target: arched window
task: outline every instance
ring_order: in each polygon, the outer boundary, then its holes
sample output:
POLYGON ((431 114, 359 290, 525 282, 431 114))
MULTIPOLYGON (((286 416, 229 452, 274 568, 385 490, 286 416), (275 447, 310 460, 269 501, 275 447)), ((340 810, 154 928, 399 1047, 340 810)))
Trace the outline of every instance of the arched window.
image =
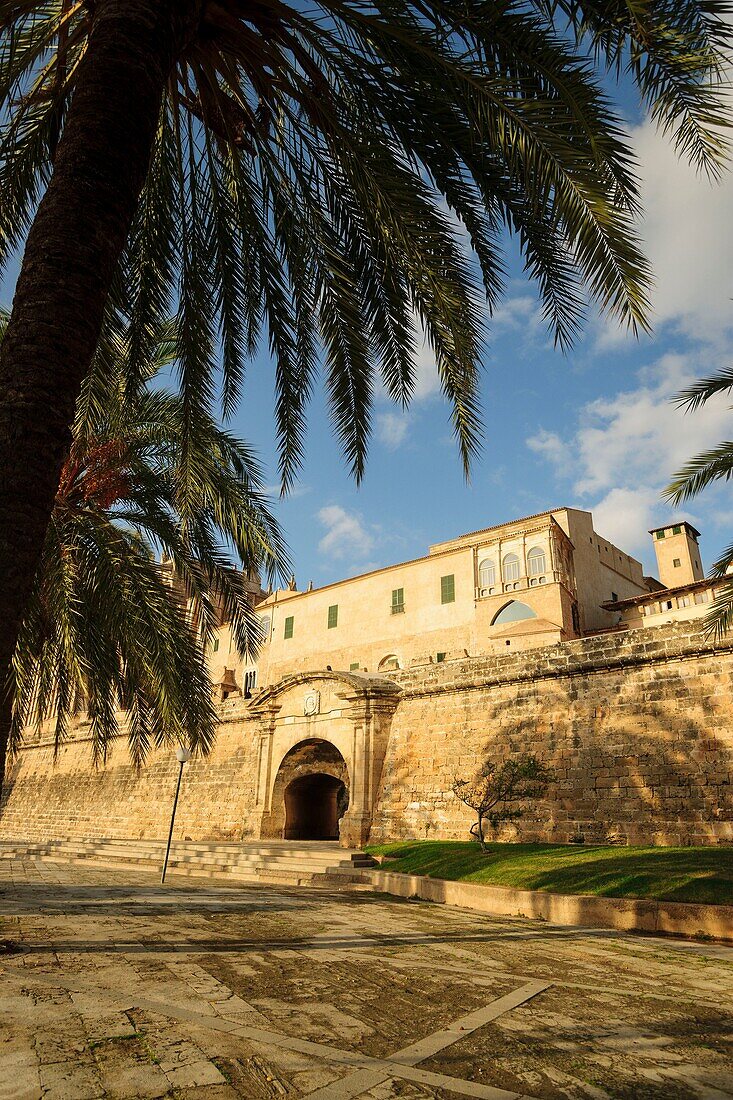
POLYGON ((399 658, 392 653, 381 660, 378 666, 378 671, 393 671, 401 669, 399 658))
POLYGON ((503 560, 503 578, 505 582, 509 582, 518 580, 520 576, 520 563, 517 554, 510 553, 505 556, 503 560))
POLYGON ((490 559, 483 559, 479 565, 479 587, 483 589, 494 586, 496 578, 496 571, 494 561, 490 559))
POLYGON ((501 609, 494 618, 492 625, 498 625, 520 621, 537 617, 535 612, 528 606, 520 601, 512 600, 501 609))
POLYGON ((534 547, 529 550, 527 556, 528 574, 531 576, 537 576, 546 572, 546 557, 544 549, 538 547, 534 547))

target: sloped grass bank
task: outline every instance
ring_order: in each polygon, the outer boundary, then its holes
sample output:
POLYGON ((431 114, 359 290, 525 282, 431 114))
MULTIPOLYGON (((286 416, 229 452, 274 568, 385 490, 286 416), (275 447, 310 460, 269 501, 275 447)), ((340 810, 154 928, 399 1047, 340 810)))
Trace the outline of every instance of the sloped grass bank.
POLYGON ((490 844, 485 854, 474 842, 408 841, 368 847, 370 854, 388 856, 384 870, 449 880, 566 894, 582 894, 606 897, 648 899, 705 904, 733 904, 733 846, 666 848, 572 846, 545 844, 490 844))

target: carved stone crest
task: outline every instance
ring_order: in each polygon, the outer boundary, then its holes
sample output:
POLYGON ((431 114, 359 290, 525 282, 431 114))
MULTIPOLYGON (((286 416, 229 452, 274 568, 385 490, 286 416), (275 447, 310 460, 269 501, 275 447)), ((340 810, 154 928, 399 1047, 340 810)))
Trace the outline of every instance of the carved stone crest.
POLYGON ((304 698, 303 708, 303 712, 306 717, 317 715, 320 711, 320 691, 312 690, 307 693, 304 698))

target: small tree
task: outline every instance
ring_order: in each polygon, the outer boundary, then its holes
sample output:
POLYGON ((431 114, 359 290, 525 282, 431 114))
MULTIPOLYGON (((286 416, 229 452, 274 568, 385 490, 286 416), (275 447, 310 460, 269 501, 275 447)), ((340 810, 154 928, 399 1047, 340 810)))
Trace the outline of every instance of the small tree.
POLYGON ((552 770, 534 755, 524 754, 501 762, 485 761, 472 780, 456 779, 451 787, 455 796, 476 812, 477 820, 470 831, 478 840, 484 852, 486 849, 483 827, 486 820, 494 829, 502 822, 516 819, 522 815, 523 808, 515 804, 528 799, 541 797, 554 777, 552 770))

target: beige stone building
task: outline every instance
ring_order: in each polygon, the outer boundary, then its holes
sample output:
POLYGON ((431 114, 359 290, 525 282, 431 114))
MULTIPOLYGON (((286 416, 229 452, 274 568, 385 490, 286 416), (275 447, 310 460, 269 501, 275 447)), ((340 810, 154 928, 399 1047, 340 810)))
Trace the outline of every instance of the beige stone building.
POLYGON ((258 604, 266 638, 258 663, 239 668, 228 626, 224 625, 210 658, 215 681, 223 686, 235 680, 244 690, 262 689, 293 673, 329 668, 358 673, 378 674, 421 665, 540 647, 569 640, 615 626, 619 616, 604 605, 648 593, 641 563, 595 532, 591 514, 577 509, 559 508, 467 534, 430 547, 427 556, 306 591, 287 589, 270 594, 258 604))
POLYGON ((705 619, 722 588, 722 581, 705 578, 698 541, 700 533, 688 522, 681 522, 653 529, 649 532, 654 541, 659 581, 647 577, 648 591, 627 598, 605 603, 603 608, 610 613, 617 613, 617 629, 635 629, 658 626, 669 623, 705 619))
MULTIPOLYGON (((683 522, 653 530, 660 580, 644 577, 640 563, 596 533, 590 513, 562 507, 431 546, 427 556, 309 591, 262 592, 256 577, 247 579, 252 598, 267 630, 258 665, 241 666, 224 623, 209 653, 219 700, 220 726, 212 753, 187 765, 179 809, 181 834, 194 840, 337 839, 347 847, 402 837, 466 838, 471 816, 451 792, 454 778, 469 778, 482 762, 532 751, 550 763, 556 779, 543 797, 501 839, 650 843, 733 843, 733 636, 715 644, 701 634, 701 623, 720 583, 705 581, 695 529, 683 522)), ((103 767, 92 768, 87 723, 80 721, 58 753, 44 731, 30 733, 14 764, 3 797, 0 836, 39 839, 68 836, 164 838, 170 790, 178 766, 171 749, 156 750, 140 773, 130 766, 123 735, 111 748, 103 767)))

